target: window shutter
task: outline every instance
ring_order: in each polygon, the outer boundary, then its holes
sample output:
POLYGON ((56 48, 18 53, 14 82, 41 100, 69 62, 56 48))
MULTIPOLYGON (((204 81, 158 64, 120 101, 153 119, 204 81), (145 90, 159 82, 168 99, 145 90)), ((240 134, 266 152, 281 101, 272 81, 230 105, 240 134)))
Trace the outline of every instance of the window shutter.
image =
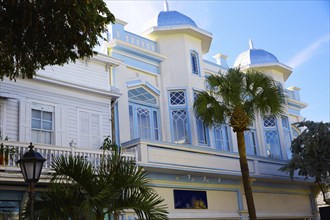
POLYGON ((97 114, 91 114, 91 147, 94 148, 99 148, 101 146, 100 135, 100 116, 97 114))
POLYGON ((78 147, 83 147, 90 146, 90 114, 86 112, 80 111, 79 116, 79 142, 78 147))

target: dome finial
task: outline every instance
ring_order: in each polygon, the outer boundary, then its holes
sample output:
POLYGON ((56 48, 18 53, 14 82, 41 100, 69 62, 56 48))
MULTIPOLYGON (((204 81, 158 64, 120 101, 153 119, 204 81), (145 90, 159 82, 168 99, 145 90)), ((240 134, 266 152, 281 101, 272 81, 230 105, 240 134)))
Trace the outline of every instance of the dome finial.
POLYGON ((164 11, 169 11, 169 6, 167 0, 164 0, 164 11))
POLYGON ((250 49, 254 49, 254 47, 252 39, 250 37, 249 42, 249 47, 250 49))

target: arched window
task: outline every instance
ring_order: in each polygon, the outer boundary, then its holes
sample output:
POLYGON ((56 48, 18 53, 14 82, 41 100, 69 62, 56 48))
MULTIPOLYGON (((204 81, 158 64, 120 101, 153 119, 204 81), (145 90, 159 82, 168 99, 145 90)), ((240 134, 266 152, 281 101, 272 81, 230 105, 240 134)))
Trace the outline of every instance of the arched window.
POLYGON ((192 50, 190 54, 191 58, 192 72, 192 73, 196 75, 199 75, 199 61, 197 52, 193 51, 192 50))
POLYGON ((132 139, 137 138, 147 139, 154 140, 158 140, 160 139, 159 113, 158 114, 157 98, 143 87, 132 89, 128 91, 129 105, 130 134, 132 139))

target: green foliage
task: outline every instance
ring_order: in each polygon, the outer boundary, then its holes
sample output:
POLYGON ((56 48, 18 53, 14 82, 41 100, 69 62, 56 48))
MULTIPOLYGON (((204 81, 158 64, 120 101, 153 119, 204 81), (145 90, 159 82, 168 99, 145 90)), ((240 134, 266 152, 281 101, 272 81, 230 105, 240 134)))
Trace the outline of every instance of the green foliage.
MULTIPOLYGON (((281 171, 289 173, 292 178, 297 170, 298 174, 307 178, 310 177, 314 178, 315 182, 319 185, 323 195, 328 191, 329 191, 330 179, 330 123, 316 122, 311 121, 302 122, 296 123, 296 126, 306 128, 297 138, 293 140, 291 145, 292 157, 290 161, 284 167, 280 168, 280 172, 281 171)), ((330 201, 324 201, 329 204, 330 204, 330 201)))
POLYGON ((123 156, 117 147, 112 148, 113 146, 107 137, 102 147, 104 149, 112 149, 109 154, 104 154, 104 159, 99 167, 95 167, 88 161, 84 158, 70 156, 66 157, 62 156, 55 159, 51 166, 55 171, 52 176, 50 184, 47 191, 41 193, 40 198, 35 202, 36 215, 41 219, 73 219, 104 219, 105 215, 113 216, 115 217, 129 209, 134 210, 139 219, 156 220, 163 220, 167 219, 166 206, 162 205, 164 201, 154 190, 148 186, 149 181, 142 167, 136 166, 135 162, 131 159, 123 156))
POLYGON ((36 70, 41 69, 48 65, 62 65, 70 61, 74 61, 79 58, 86 57, 90 57, 94 54, 93 49, 98 43, 98 37, 101 37, 101 32, 105 31, 108 23, 115 21, 115 17, 108 9, 102 0, 75 0, 71 1, 59 0, 55 1, 35 0, 30 1, 24 0, 13 0, 9 1, 0 1, 0 61, 0 79, 7 77, 12 80, 18 77, 26 78, 31 78, 36 74, 36 70))
POLYGON ((224 123, 229 119, 230 125, 237 134, 237 140, 240 159, 240 165, 245 195, 250 219, 256 219, 256 214, 249 174, 249 170, 247 161, 244 135, 244 131, 247 130, 249 125, 257 113, 264 114, 281 115, 283 112, 284 97, 282 93, 279 93, 275 81, 270 77, 262 73, 252 70, 244 73, 238 68, 230 68, 227 73, 209 76, 206 80, 208 87, 207 91, 199 93, 194 103, 193 107, 198 117, 208 126, 224 123))
POLYGON ((246 130, 249 122, 255 118, 256 113, 279 115, 283 113, 284 96, 280 93, 278 91, 275 81, 270 77, 262 73, 252 70, 251 70, 244 74, 239 68, 230 68, 227 73, 209 76, 206 80, 209 86, 207 91, 199 93, 194 103, 194 109, 196 113, 203 121, 207 125, 211 125, 225 123, 227 119, 233 116, 244 116, 248 118, 248 121, 240 119, 237 120, 245 123, 239 124, 236 122, 230 125, 236 130, 246 130), (238 111, 236 115, 234 111, 238 111))
MULTIPOLYGON (((13 160, 14 159, 13 156, 18 153, 18 149, 17 148, 13 146, 5 145, 4 143, 0 143, 0 165, 4 165, 4 166, 8 164, 9 160, 13 160)), ((5 137, 3 140, 6 141, 8 141, 8 137, 5 137)), ((0 138, 1 141, 2 139, 1 135, 0 138)))

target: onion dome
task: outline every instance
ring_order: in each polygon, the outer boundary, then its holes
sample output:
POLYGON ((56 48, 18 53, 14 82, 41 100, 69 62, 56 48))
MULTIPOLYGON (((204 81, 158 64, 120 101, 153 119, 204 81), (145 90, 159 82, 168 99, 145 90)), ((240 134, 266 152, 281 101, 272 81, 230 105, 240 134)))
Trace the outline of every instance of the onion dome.
POLYGON ((237 66, 243 67, 249 65, 255 65, 268 64, 273 63, 271 64, 278 63, 279 63, 278 59, 271 53, 265 50, 261 49, 255 49, 253 46, 252 40, 249 41, 250 49, 246 51, 245 51, 239 55, 236 59, 234 63, 234 67, 239 67, 237 66))

